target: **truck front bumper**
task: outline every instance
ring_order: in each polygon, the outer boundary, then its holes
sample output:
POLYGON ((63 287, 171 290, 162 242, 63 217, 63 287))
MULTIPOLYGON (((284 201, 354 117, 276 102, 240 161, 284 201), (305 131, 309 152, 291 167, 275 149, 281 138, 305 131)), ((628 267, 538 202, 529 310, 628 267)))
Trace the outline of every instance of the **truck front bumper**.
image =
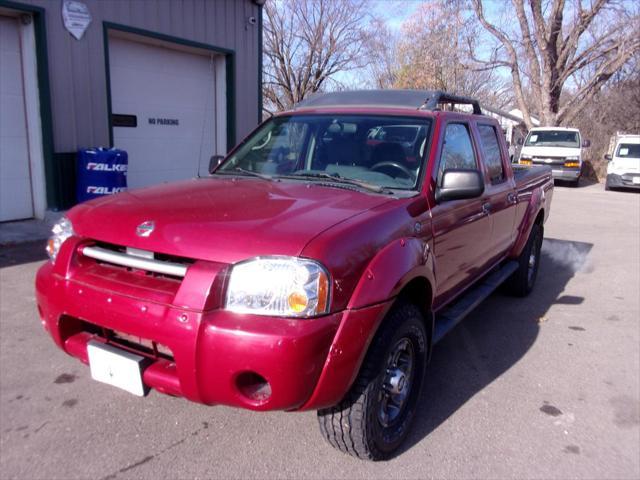
POLYGON ((620 175, 616 174, 608 174, 606 179, 606 183, 607 187, 612 188, 621 188, 636 189, 640 189, 640 174, 630 173, 620 175))
POLYGON ((209 405, 220 404, 256 410, 282 410, 313 409, 328 406, 340 401, 353 381, 373 331, 388 308, 388 302, 356 310, 347 310, 312 319, 290 319, 231 313, 221 309, 197 310, 159 303, 59 274, 51 262, 47 262, 38 272, 36 279, 36 299, 42 323, 57 345, 67 353, 88 364, 87 343, 93 340, 121 347, 118 338, 139 338, 141 345, 153 344, 154 353, 130 350, 151 357, 142 375, 143 384, 159 391, 209 405))
POLYGON ((552 169, 552 175, 554 179, 569 181, 577 181, 580 177, 582 171, 578 168, 567 168, 557 167, 553 166, 552 169))

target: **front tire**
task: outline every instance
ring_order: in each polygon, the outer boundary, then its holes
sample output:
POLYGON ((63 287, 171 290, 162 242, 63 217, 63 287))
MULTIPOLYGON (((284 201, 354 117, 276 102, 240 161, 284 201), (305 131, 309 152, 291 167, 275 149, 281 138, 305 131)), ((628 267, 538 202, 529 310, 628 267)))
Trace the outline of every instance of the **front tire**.
POLYGON ((338 405, 317 411, 320 430, 323 436, 334 448, 358 458, 369 460, 382 460, 390 457, 397 450, 409 432, 423 384, 428 352, 428 340, 423 317, 419 309, 413 304, 402 302, 393 307, 374 338, 364 360, 357 378, 344 399, 338 405))
POLYGON ((523 297, 529 294, 534 288, 539 268, 541 249, 543 238, 543 226, 537 223, 533 225, 528 241, 518 259, 518 268, 507 281, 507 286, 511 294, 516 296, 523 297))

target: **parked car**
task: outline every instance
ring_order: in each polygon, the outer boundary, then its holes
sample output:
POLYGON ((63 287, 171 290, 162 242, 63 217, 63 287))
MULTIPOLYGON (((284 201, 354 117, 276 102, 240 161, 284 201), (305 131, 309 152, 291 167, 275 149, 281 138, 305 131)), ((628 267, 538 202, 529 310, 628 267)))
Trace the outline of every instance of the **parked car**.
POLYGON ((477 101, 436 92, 392 91, 340 92, 318 96, 263 123, 224 159, 212 158, 211 176, 131 191, 77 205, 55 226, 47 247, 51 259, 39 269, 36 280, 37 307, 44 327, 61 349, 89 365, 92 378, 143 396, 149 388, 209 405, 221 404, 255 410, 317 410, 321 434, 335 448, 360 458, 377 460, 391 457, 405 438, 416 412, 427 407, 418 403, 432 346, 504 281, 514 294, 524 296, 533 289, 538 271, 544 223, 549 214, 553 192, 552 174, 548 167, 512 168, 498 122, 481 114, 477 101), (398 143, 369 144, 371 130, 402 125, 423 127, 417 166, 405 161, 407 155, 398 143), (436 108, 442 103, 471 103, 475 114, 454 113, 436 108))
POLYGON ((612 153, 605 155, 605 159, 609 161, 607 165, 607 175, 605 187, 608 191, 613 188, 640 189, 640 135, 616 135, 613 143, 614 147, 612 153))
POLYGON ((536 127, 529 130, 519 157, 519 163, 523 165, 547 165, 551 167, 553 178, 571 182, 575 187, 579 184, 582 166, 582 149, 590 146, 590 140, 583 140, 578 129, 559 127, 536 127))

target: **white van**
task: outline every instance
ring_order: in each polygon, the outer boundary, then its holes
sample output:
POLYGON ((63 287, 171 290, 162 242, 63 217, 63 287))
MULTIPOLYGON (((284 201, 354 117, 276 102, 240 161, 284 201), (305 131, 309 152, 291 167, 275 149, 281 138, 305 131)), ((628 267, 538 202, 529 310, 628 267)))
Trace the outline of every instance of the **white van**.
POLYGON ((530 130, 524 142, 519 158, 519 163, 526 165, 538 164, 551 166, 553 178, 572 182, 575 186, 579 183, 582 165, 582 149, 591 145, 588 140, 582 141, 579 130, 575 128, 553 127, 535 127, 530 130))
POLYGON ((640 135, 617 135, 615 141, 615 145, 611 154, 604 155, 609 162, 607 166, 607 175, 605 187, 608 190, 614 188, 625 188, 640 189, 640 135))

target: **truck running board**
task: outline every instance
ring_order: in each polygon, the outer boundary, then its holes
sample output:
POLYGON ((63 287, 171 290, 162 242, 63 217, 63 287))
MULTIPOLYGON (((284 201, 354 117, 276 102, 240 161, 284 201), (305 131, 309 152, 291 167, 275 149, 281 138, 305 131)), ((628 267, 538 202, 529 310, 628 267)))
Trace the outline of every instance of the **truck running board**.
POLYGON ((460 298, 437 314, 435 318, 435 322, 433 340, 433 344, 438 342, 478 305, 488 297, 512 274, 518 269, 518 262, 514 261, 510 261, 495 271, 489 274, 481 281, 476 285, 472 287, 460 298))

